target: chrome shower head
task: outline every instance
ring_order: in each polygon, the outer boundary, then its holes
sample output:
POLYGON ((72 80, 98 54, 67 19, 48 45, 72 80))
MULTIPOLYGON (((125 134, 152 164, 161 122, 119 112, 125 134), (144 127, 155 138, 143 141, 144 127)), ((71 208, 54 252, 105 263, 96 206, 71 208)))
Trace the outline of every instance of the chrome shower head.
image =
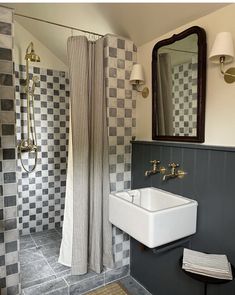
POLYGON ((27 48, 26 51, 25 60, 27 60, 33 62, 40 62, 40 57, 35 53, 34 48, 33 42, 31 42, 27 48), (31 49, 29 53, 29 51, 30 47, 31 49))

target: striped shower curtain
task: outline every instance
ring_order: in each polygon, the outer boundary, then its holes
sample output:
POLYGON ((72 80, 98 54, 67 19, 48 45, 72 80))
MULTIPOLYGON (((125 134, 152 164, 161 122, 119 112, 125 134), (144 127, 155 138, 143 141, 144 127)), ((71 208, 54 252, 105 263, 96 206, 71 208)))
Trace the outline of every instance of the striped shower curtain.
POLYGON ((158 126, 158 135, 165 136, 170 136, 174 135, 173 132, 173 109, 172 86, 172 70, 171 57, 169 53, 162 53, 158 55, 158 80, 157 97, 158 95, 157 104, 158 114, 157 118, 158 126))
POLYGON ((72 274, 78 275, 86 273, 89 268, 98 273, 102 272, 103 266, 113 268, 112 238, 112 227, 108 219, 108 199, 110 190, 109 181, 108 140, 106 106, 106 102, 104 90, 104 59, 103 55, 104 47, 102 38, 94 42, 88 41, 85 36, 78 36, 68 38, 68 57, 69 63, 71 108, 69 152, 67 175, 67 180, 63 234, 62 242, 60 252, 59 262, 72 267, 72 274))

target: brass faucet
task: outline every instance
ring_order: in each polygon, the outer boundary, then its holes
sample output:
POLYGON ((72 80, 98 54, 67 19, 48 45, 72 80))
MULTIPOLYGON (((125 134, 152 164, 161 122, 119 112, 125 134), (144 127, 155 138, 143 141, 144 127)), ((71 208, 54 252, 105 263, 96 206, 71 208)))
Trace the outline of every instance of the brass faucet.
POLYGON ((175 164, 174 162, 168 165, 171 169, 170 168, 170 173, 164 175, 163 177, 163 181, 167 180, 171 178, 183 178, 187 173, 182 170, 178 170, 179 164, 175 164))
POLYGON ((149 170, 145 171, 145 176, 148 176, 153 175, 159 173, 163 173, 161 174, 165 173, 165 169, 166 170, 164 167, 160 167, 158 168, 159 163, 160 165, 160 161, 156 160, 151 160, 150 162, 152 165, 152 170, 149 170))

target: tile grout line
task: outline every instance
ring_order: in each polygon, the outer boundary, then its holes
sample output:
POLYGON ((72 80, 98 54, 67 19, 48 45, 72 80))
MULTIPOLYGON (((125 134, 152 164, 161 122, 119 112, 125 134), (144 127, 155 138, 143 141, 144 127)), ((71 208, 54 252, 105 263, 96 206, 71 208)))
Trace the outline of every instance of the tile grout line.
POLYGON ((56 278, 57 278, 56 274, 54 270, 49 263, 47 259, 44 255, 43 253, 42 253, 45 260, 47 264, 54 274, 56 278))
POLYGON ((105 284, 103 284, 101 285, 86 291, 82 293, 80 293, 80 295, 84 295, 98 289, 105 286, 105 284))
MULTIPOLYGON (((70 290, 70 286, 66 280, 65 277, 66 275, 65 273, 65 276, 57 277, 57 274, 49 263, 48 260, 48 258, 43 254, 41 250, 39 250, 42 255, 42 258, 47 264, 52 271, 52 272, 55 276, 56 277, 46 282, 57 280, 55 279, 60 279, 64 281, 65 284, 68 289, 68 293, 70 290)), ((104 279, 103 284, 98 287, 90 289, 90 290, 85 292, 84 294, 91 291, 92 290, 96 289, 111 283, 119 280, 128 276, 128 274, 120 278, 112 280, 108 282, 107 281, 107 274, 108 270, 105 270, 103 273, 103 277, 104 279)), ((31 233, 30 236, 30 237, 33 242, 34 245, 38 248, 38 247, 42 247, 49 244, 46 243, 45 245, 38 245, 34 238, 33 237, 31 233)), ((29 288, 38 287, 41 285, 47 283, 45 282, 41 283, 34 286, 28 287, 27 289, 29 288)), ((91 278, 93 278, 98 275, 96 274, 95 274, 89 278, 84 279, 80 281, 80 282, 85 281, 91 278)), ((60 236, 61 236, 60 231, 59 233, 57 229, 55 229, 56 233, 60 236)), ((76 284, 79 283, 78 281, 77 283, 71 284, 71 286, 76 284)), ((62 288, 59 289, 63 289, 63 286, 62 288)), ((26 248, 25 250, 27 250, 26 248)))
POLYGON ((33 238, 31 234, 30 235, 30 236, 32 240, 35 245, 36 249, 38 246, 33 238))
MULTIPOLYGON (((38 250, 41 252, 42 256, 42 260, 44 260, 52 271, 53 274, 51 275, 56 277, 52 279, 41 283, 42 284, 37 284, 33 286, 26 288, 23 289, 36 288, 45 283, 53 281, 56 279, 58 279, 55 272, 54 271, 48 262, 47 259, 40 249, 38 250)), ((39 244, 38 246, 36 242, 33 238, 31 234, 30 235, 30 236, 32 240, 35 245, 36 249, 39 247, 41 246, 39 244)), ((35 280, 31 281, 28 282, 30 282, 37 281, 35 280)), ((25 250, 27 250, 26 248, 25 250)))
POLYGON ((53 272, 55 276, 55 279, 53 280, 60 279, 62 279, 65 283, 68 289, 68 295, 69 293, 69 286, 67 282, 64 278, 65 277, 58 278, 57 275, 57 274, 51 266, 48 261, 46 256, 42 253, 43 256, 47 263, 49 267, 53 272))
MULTIPOLYGON (((55 290, 51 290, 51 291, 45 293, 45 295, 51 295, 49 294, 56 292, 54 291, 59 291, 64 289, 66 287, 62 287, 60 288, 55 290)), ((67 294, 69 295, 69 293, 67 294)))
POLYGON ((105 282, 105 286, 109 284, 114 282, 119 281, 122 279, 126 278, 127 277, 131 275, 128 274, 122 277, 120 277, 116 279, 110 281, 106 283, 106 280, 105 282))
MULTIPOLYGON (((41 285, 48 282, 52 281, 54 279, 49 279, 51 280, 45 281, 44 282, 34 285, 24 288, 23 289, 33 288, 41 285)), ((31 283, 39 280, 37 279, 33 279, 35 280, 31 280, 27 281, 27 283, 31 283)), ((49 276, 54 276, 54 274, 53 274, 49 276)), ((30 262, 33 263, 35 262, 30 262)), ((44 260, 43 258, 42 260, 44 260)))
POLYGON ((62 232, 59 232, 59 229, 58 231, 56 227, 55 229, 59 234, 62 238, 62 232))
POLYGON ((70 291, 70 287, 66 280, 65 280, 63 276, 62 279, 65 283, 67 287, 67 289, 68 295, 69 295, 70 291))
MULTIPOLYGON (((56 279, 52 278, 54 279, 51 279, 47 281, 45 281, 39 284, 25 288, 22 289, 22 291, 23 291, 27 289, 31 289, 39 287, 44 284, 50 282, 54 281, 56 279)), ((32 282, 34 281, 30 281, 28 282, 32 282)))
POLYGON ((69 268, 69 269, 58 272, 56 275, 58 278, 64 278, 66 276, 71 275, 71 268, 69 268), (68 272, 69 270, 69 274, 68 272))
MULTIPOLYGON (((69 287, 75 285, 79 284, 85 281, 85 282, 96 277, 97 276, 99 275, 95 273, 95 274, 90 277, 88 277, 79 281, 78 281, 73 284, 69 285, 69 287)), ((88 291, 84 292, 86 293, 82 293, 79 295, 86 294, 88 292, 90 292, 90 290, 88 291)), ((98 287, 91 289, 91 290, 99 288, 100 287, 98 287)), ((104 285, 105 284, 101 285, 104 286, 104 285)))

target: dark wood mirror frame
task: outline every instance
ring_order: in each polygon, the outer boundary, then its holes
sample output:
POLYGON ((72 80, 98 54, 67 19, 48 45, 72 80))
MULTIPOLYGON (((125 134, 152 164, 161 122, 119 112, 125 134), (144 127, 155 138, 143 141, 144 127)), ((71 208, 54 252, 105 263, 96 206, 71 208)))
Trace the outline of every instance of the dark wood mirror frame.
POLYGON ((204 29, 197 26, 193 26, 186 30, 167 39, 162 40, 156 43, 153 49, 152 54, 152 139, 155 140, 193 142, 204 142, 205 128, 205 105, 206 83, 206 65, 207 51, 206 34, 204 29), (197 136, 168 136, 158 135, 157 132, 158 128, 157 127, 157 90, 157 57, 159 48, 171 44, 175 42, 183 39, 192 34, 197 34, 198 38, 198 70, 197 93, 197 136))

